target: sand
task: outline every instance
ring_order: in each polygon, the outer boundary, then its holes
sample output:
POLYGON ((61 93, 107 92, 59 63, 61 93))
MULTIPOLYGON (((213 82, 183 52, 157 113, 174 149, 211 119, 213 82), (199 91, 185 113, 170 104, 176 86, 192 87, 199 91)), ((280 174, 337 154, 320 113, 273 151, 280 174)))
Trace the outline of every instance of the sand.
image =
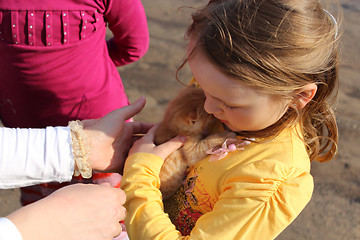
MULTIPOLYGON (((341 81, 341 89, 336 112, 340 133, 339 153, 337 159, 321 164, 313 162, 311 172, 315 181, 315 189, 312 199, 305 209, 285 231, 278 236, 277 240, 314 240, 325 239, 329 240, 360 239, 360 153, 359 149, 360 117, 360 26, 360 0, 340 0, 344 11, 343 30, 341 81)), ((207 1, 203 0, 178 0, 174 1, 164 0, 142 0, 148 19, 151 40, 149 50, 144 58, 133 64, 119 69, 128 95, 131 101, 135 101, 140 96, 146 96, 147 104, 145 109, 134 119, 156 123, 161 119, 166 104, 175 94, 181 85, 175 78, 175 72, 184 56, 186 44, 184 40, 184 33, 189 22, 191 9, 185 8, 179 11, 179 6, 197 6, 207 1)), ((0 216, 4 216, 19 207, 19 190, 0 190, 0 216)), ((180 78, 186 82, 191 75, 187 68, 180 73, 180 78)))

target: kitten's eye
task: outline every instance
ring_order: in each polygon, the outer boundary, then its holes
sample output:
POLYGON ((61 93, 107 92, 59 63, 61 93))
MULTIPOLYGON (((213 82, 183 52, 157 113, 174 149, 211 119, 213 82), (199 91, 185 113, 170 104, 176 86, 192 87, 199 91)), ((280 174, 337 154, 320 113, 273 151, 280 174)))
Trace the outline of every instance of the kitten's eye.
POLYGON ((191 126, 195 125, 196 121, 197 120, 188 119, 187 122, 188 125, 191 126))

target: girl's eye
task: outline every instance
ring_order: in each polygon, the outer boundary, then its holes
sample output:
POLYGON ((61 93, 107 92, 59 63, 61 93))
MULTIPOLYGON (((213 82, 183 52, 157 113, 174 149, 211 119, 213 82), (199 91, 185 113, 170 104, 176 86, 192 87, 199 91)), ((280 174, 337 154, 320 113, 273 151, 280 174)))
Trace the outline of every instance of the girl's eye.
POLYGON ((232 110, 238 109, 240 107, 236 107, 230 106, 224 103, 224 105, 227 109, 232 110))

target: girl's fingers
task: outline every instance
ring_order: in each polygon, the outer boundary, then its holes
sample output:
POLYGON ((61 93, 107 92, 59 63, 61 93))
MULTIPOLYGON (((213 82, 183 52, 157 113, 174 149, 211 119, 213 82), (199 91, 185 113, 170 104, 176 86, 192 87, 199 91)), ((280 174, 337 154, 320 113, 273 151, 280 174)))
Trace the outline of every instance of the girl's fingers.
POLYGON ((151 153, 156 155, 162 158, 162 159, 166 159, 170 154, 182 146, 187 141, 186 137, 182 136, 178 136, 160 145, 156 146, 154 143, 154 135, 158 125, 156 125, 150 129, 141 139, 135 142, 129 153, 129 155, 138 152, 151 153))
POLYGON ((156 130, 159 125, 157 124, 155 125, 149 129, 147 133, 143 136, 142 140, 147 143, 151 143, 150 142, 154 144, 155 145, 153 141, 154 141, 154 135, 156 130))
POLYGON ((172 153, 178 149, 183 146, 187 139, 183 136, 177 136, 172 139, 158 146, 156 146, 156 154, 164 159, 172 153))
POLYGON ((155 132, 159 125, 160 124, 157 124, 155 125, 149 129, 149 130, 146 135, 147 135, 153 139, 155 132))

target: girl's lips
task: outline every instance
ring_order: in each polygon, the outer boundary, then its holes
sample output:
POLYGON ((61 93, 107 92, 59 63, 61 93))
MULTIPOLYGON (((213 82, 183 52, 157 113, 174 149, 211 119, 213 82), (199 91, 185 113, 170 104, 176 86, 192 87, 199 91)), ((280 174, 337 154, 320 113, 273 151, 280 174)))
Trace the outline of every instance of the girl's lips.
POLYGON ((220 121, 226 124, 227 123, 229 122, 221 119, 219 119, 220 121))
POLYGON ((217 119, 225 124, 229 123, 227 122, 229 121, 223 120, 220 118, 214 115, 213 115, 216 119, 217 117, 217 119))

